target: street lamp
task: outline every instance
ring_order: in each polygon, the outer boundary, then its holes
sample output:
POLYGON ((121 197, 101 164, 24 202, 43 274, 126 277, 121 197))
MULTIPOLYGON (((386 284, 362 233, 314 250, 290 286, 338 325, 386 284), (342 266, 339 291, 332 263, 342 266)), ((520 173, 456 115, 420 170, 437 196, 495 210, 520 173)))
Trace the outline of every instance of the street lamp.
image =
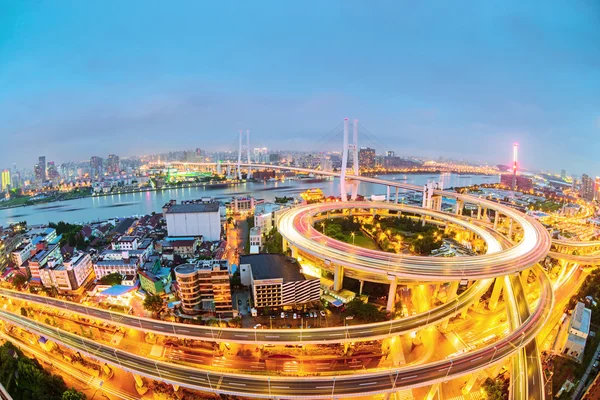
POLYGON ((352 239, 352 243, 354 246, 355 242, 355 232, 351 232, 352 239))
POLYGON ((321 226, 323 231, 323 235, 325 232, 325 223, 323 222, 322 221, 321 226))

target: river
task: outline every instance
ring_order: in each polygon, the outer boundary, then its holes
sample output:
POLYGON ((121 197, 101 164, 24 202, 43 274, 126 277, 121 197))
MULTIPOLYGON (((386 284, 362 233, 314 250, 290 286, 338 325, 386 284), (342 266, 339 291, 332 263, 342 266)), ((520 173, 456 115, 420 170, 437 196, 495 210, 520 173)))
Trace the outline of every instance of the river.
MULTIPOLYGON (((256 198, 272 201, 275 197, 294 196, 310 188, 321 188, 325 195, 339 195, 339 179, 311 182, 299 180, 254 183, 250 182, 226 187, 211 188, 207 187, 194 187, 93 197, 0 210, 0 227, 25 220, 30 225, 44 224, 61 221, 72 223, 80 223, 136 215, 142 215, 161 211, 163 205, 172 199, 180 200, 198 199, 202 197, 213 197, 217 199, 228 199, 233 196, 252 195, 256 198)), ((480 175, 462 175, 446 173, 447 174, 408 174, 382 175, 381 178, 419 185, 423 185, 429 181, 441 182, 443 188, 466 186, 483 183, 499 183, 499 175, 486 176, 480 175)), ((374 194, 385 194, 386 189, 379 185, 360 182, 359 193, 366 196, 374 194)))

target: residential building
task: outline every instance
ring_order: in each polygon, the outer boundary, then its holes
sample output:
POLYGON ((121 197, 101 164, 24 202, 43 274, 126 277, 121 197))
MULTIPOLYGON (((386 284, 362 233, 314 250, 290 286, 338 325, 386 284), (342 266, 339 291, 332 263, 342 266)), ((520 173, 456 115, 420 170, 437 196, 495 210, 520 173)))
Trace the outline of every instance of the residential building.
POLYGON ((240 276, 242 284, 251 286, 255 308, 289 306, 319 301, 321 292, 320 282, 318 278, 306 276, 301 273, 300 266, 297 260, 280 254, 257 254, 241 256, 240 263, 240 276))
POLYGON ((40 184, 41 184, 46 181, 46 160, 45 156, 40 156, 36 165, 34 169, 36 181, 40 184))
POLYGON ((15 266, 19 267, 30 258, 35 248, 34 244, 30 241, 26 241, 21 243, 18 247, 11 252, 11 259, 15 266))
POLYGON ((55 287, 60 291, 71 291, 79 289, 90 276, 93 270, 92 260, 89 254, 78 251, 70 257, 60 262, 54 259, 48 261, 44 266, 39 269, 40 279, 44 287, 55 287))
POLYGON ((119 156, 112 154, 110 154, 107 159, 106 162, 106 172, 110 175, 116 175, 120 173, 120 167, 119 156))
POLYGON ((581 363, 583 359, 584 351, 587 339, 590 332, 591 316, 591 310, 585 307, 584 302, 578 302, 572 313, 569 328, 567 340, 562 353, 567 356, 574 358, 581 363))
POLYGON ((261 251, 262 247, 262 234, 260 228, 259 228, 255 226, 251 228, 249 232, 250 254, 257 254, 261 251))
POLYGON ((586 174, 583 174, 581 178, 580 190, 579 193, 581 198, 587 201, 594 201, 595 190, 594 185, 594 180, 586 174))
POLYGON ((126 250, 121 258, 111 258, 113 257, 99 258, 93 265, 94 271, 97 279, 101 279, 103 277, 112 273, 118 273, 123 276, 137 276, 138 269, 143 261, 140 257, 130 256, 126 250))
POLYGON ((171 255, 176 255, 184 258, 187 257, 193 257, 201 242, 198 237, 183 237, 179 238, 167 237, 160 244, 160 250, 161 254, 167 258, 171 255))
POLYGON ((365 148, 360 148, 358 154, 358 159, 360 168, 371 169, 375 167, 375 149, 367 147, 365 148))
POLYGON ((138 274, 141 288, 150 294, 154 295, 159 294, 170 293, 171 281, 171 275, 170 268, 162 268, 159 257, 151 257, 142 267, 138 274))
POLYGON ((58 243, 50 245, 45 244, 43 248, 39 250, 26 262, 23 265, 34 283, 41 283, 40 270, 42 268, 52 259, 55 263, 61 263, 63 260, 59 245, 58 243))
POLYGON ((93 178, 99 177, 103 175, 103 159, 100 157, 96 156, 92 156, 90 160, 90 177, 93 178))
POLYGON ((260 229, 263 235, 270 233, 274 226, 274 213, 283 207, 279 204, 271 203, 264 203, 262 204, 256 205, 254 213, 254 226, 260 229))
POLYGON ((183 313, 192 315, 204 312, 209 312, 214 313, 222 317, 229 317, 233 316, 233 310, 231 296, 228 264, 226 260, 206 260, 191 264, 183 264, 175 268, 175 273, 178 290, 178 295, 181 301, 181 308, 183 313))
POLYGON ((210 201, 208 202, 203 202, 179 204, 170 205, 165 213, 168 235, 174 237, 183 236, 190 237, 201 237, 206 241, 220 241, 222 229, 220 213, 220 206, 218 202, 210 201))
POLYGON ((253 213, 255 206, 255 201, 254 197, 251 196, 247 197, 234 197, 231 203, 231 212, 235 214, 244 213, 253 213))
POLYGON ((21 234, 17 234, 13 232, 7 232, 9 233, 0 234, 0 272, 4 271, 8 264, 10 257, 11 252, 19 246, 23 239, 23 237, 21 234))
POLYGON ((112 250, 137 250, 139 245, 139 241, 138 237, 132 236, 120 236, 114 240, 111 244, 112 250))
POLYGON ((1 172, 1 176, 0 183, 1 181, 0 190, 2 192, 6 192, 10 188, 11 182, 11 177, 10 170, 6 169, 1 172))

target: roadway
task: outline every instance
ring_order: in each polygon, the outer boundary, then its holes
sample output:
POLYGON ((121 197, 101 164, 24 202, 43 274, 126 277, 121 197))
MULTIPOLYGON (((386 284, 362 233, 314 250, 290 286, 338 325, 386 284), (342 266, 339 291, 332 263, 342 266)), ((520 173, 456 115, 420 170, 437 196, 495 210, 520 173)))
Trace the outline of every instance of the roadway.
POLYGON ((256 397, 315 398, 342 396, 362 396, 424 386, 445 381, 469 374, 491 366, 516 353, 522 347, 534 339, 547 320, 551 312, 553 301, 552 287, 550 281, 544 273, 536 271, 537 279, 541 289, 539 301, 532 313, 515 331, 489 346, 448 359, 399 369, 391 368, 368 372, 360 372, 352 371, 353 375, 315 376, 272 376, 240 374, 210 371, 148 359, 146 357, 120 350, 32 320, 16 314, 0 310, 0 318, 28 330, 44 336, 57 342, 101 361, 150 378, 191 388, 206 391, 256 397))
POLYGON ((358 202, 351 201, 342 203, 322 203, 293 208, 281 214, 278 224, 278 230, 291 247, 295 247, 303 252, 338 265, 364 272, 365 276, 380 275, 380 282, 389 282, 387 275, 393 275, 399 278, 431 281, 472 280, 499 277, 529 268, 544 258, 549 250, 549 240, 546 246, 536 240, 529 240, 527 236, 520 243, 505 250, 500 245, 485 229, 468 222, 462 218, 438 211, 390 203, 358 202), (480 236, 487 243, 487 254, 467 257, 418 257, 366 249, 330 238, 317 231, 313 225, 314 215, 335 211, 342 209, 371 209, 404 212, 427 216, 449 222, 465 228, 480 236))
POLYGON ((298 329, 256 329, 211 327, 169 322, 119 313, 54 298, 0 288, 0 295, 6 297, 60 309, 87 317, 98 319, 121 326, 162 335, 196 340, 250 344, 320 344, 375 340, 412 332, 427 326, 436 324, 459 313, 474 303, 487 291, 493 280, 489 279, 476 282, 461 294, 452 300, 427 312, 397 320, 376 323, 324 328, 298 329))

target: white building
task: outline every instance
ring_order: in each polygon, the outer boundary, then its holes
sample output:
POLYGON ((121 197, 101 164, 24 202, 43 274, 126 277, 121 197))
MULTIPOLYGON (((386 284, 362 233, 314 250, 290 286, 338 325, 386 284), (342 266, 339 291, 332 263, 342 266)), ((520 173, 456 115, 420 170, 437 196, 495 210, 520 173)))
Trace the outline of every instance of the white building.
POLYGON ((260 251, 262 247, 262 234, 260 228, 256 227, 252 227, 250 230, 249 235, 250 250, 250 254, 258 254, 260 251))
POLYGON ((264 203, 256 206, 254 214, 254 226, 260 229, 263 235, 268 234, 273 229, 275 220, 274 213, 280 209, 281 209, 281 205, 273 203, 264 203))
POLYGON ((101 279, 103 277, 112 273, 118 273, 124 277, 130 275, 137 276, 137 271, 143 261, 138 257, 128 257, 119 259, 100 259, 93 264, 93 268, 97 279, 101 279))
POLYGON ((320 282, 318 278, 302 275, 300 267, 296 260, 280 254, 254 254, 240 257, 240 276, 242 284, 251 286, 255 308, 290 306, 311 302, 319 301, 321 293, 320 282))
POLYGON ((139 246, 139 239, 134 236, 121 236, 114 240, 111 244, 113 250, 137 250, 139 246))
POLYGON ((220 213, 220 205, 216 202, 201 202, 203 203, 180 204, 171 205, 165 213, 168 233, 170 237, 186 236, 187 237, 191 236, 196 237, 202 236, 204 241, 220 241, 222 228, 220 213))
POLYGON ((11 259, 14 264, 19 267, 26 261, 31 257, 33 251, 34 251, 35 247, 32 242, 28 241, 20 244, 11 254, 11 259))
POLYGON ((91 257, 87 253, 77 252, 70 259, 66 259, 61 264, 52 260, 39 270, 42 285, 46 287, 55 287, 60 291, 66 291, 77 290, 89 277, 93 270, 91 257))
POLYGON ((231 203, 231 210, 234 214, 243 213, 250 213, 254 211, 255 205, 255 201, 254 197, 250 196, 251 197, 234 197, 231 203))
POLYGON ((569 329, 568 337, 562 353, 567 356, 574 358, 581 363, 583 359, 584 351, 588 335, 590 331, 591 317, 591 310, 585 307, 585 303, 578 302, 572 314, 569 329))

